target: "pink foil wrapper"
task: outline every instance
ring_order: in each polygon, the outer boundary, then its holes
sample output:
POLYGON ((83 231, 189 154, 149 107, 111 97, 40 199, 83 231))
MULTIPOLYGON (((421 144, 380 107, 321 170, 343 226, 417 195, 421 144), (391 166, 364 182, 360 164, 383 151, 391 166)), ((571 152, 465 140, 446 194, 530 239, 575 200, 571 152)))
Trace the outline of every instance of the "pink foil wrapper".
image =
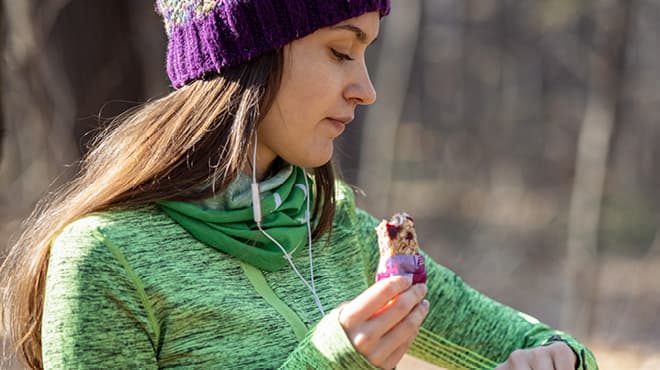
POLYGON ((424 257, 418 253, 413 255, 396 255, 385 258, 381 257, 379 263, 376 276, 376 281, 393 276, 412 276, 413 280, 413 284, 420 283, 425 283, 427 279, 424 257))

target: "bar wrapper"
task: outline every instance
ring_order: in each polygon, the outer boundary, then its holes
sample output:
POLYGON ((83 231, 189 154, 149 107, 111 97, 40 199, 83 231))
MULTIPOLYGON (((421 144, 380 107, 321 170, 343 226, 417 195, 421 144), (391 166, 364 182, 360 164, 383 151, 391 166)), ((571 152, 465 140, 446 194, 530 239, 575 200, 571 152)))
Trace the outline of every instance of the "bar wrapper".
POLYGON ((402 255, 392 256, 380 259, 376 277, 376 281, 393 276, 412 276, 413 280, 413 284, 420 283, 425 283, 427 278, 424 257, 418 254, 419 255, 402 255))
POLYGON ((380 253, 380 257, 378 267, 376 274, 376 281, 393 276, 412 276, 413 280, 413 284, 426 282, 427 276, 424 257, 419 252, 419 248, 414 226, 414 219, 406 213, 402 212, 394 215, 389 221, 383 220, 376 228, 380 253))

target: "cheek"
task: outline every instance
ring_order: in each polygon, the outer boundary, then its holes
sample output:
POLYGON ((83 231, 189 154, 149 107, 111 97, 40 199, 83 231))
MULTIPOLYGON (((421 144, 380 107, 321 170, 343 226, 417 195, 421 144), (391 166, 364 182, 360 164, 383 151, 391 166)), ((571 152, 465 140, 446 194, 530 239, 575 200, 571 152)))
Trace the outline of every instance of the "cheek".
MULTIPOLYGON (((323 48, 316 48, 298 48, 292 55, 293 59, 283 81, 289 96, 300 105, 315 106, 326 104, 330 101, 336 101, 337 96, 341 93, 340 88, 341 81, 343 81, 342 70, 342 66, 328 56, 323 48), (305 55, 298 55, 305 52, 305 55)), ((326 111, 335 107, 325 107, 326 111)))
POLYGON ((332 79, 326 78, 327 75, 322 73, 321 74, 317 68, 316 73, 309 71, 301 72, 301 77, 291 82, 288 87, 287 101, 297 105, 296 109, 311 107, 321 105, 328 100, 332 92, 332 79))
POLYGON ((281 114, 281 118, 286 126, 290 129, 298 132, 312 129, 316 123, 341 107, 336 107, 338 98, 334 97, 337 93, 332 80, 324 78, 319 74, 310 74, 306 72, 298 74, 303 77, 287 81, 287 84, 281 88, 277 101, 281 114))

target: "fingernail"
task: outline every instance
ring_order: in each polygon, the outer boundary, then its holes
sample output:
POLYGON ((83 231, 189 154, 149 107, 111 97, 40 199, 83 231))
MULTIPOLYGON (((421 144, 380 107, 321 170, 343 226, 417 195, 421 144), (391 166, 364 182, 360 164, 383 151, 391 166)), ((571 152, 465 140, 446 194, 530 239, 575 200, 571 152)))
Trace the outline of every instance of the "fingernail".
POLYGON ((430 304, 428 300, 424 299, 423 301, 422 299, 421 305, 425 308, 429 308, 430 304))

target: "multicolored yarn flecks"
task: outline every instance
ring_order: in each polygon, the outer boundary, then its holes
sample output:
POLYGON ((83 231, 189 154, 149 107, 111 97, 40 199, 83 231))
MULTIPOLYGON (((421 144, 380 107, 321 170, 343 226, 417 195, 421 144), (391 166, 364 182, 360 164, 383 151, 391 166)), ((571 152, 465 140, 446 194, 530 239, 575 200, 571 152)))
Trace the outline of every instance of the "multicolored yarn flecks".
POLYGON ((218 73, 225 69, 248 61, 266 52, 280 48, 291 41, 305 36, 319 29, 368 12, 379 11, 382 17, 390 12, 390 0, 157 0, 156 5, 157 12, 163 17, 168 38, 167 72, 174 88, 179 88, 190 82, 218 73))

